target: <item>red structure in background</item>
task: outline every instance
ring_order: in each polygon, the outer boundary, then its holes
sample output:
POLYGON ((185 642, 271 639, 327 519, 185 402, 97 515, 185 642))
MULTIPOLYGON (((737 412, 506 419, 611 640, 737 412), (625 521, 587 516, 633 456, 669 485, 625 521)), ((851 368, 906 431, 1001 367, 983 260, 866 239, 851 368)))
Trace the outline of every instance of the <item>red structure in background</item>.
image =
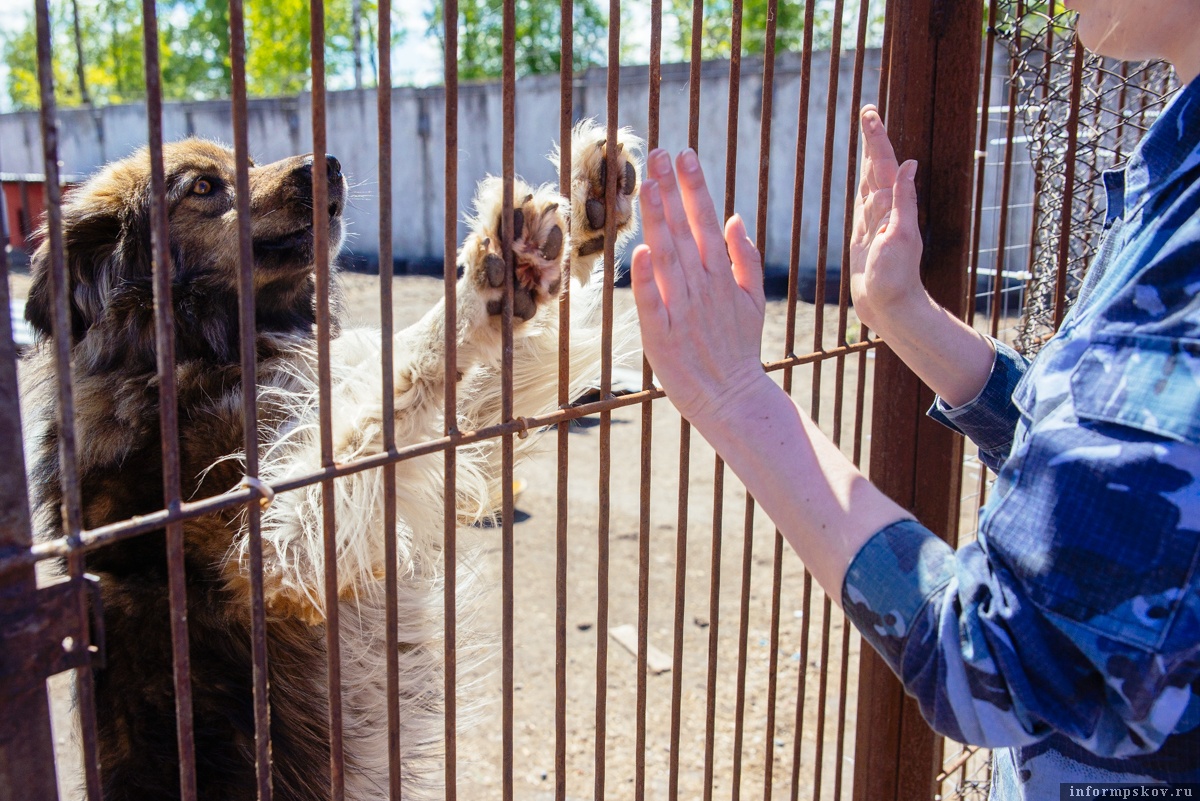
MULTIPOLYGON (((3 205, 8 243, 14 248, 29 250, 33 247, 29 240, 41 222, 45 211, 45 195, 44 176, 37 174, 19 174, 5 173, 0 175, 0 184, 3 194, 3 205)), ((72 179, 64 181, 62 191, 65 196, 78 181, 72 179)))

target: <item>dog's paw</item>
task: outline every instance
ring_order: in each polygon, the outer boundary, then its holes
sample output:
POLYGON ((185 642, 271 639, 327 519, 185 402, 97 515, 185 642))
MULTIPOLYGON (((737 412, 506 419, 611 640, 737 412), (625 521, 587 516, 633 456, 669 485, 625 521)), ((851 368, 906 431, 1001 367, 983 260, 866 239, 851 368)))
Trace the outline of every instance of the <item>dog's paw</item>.
MULTIPOLYGON (((514 205, 512 240, 513 318, 522 321, 531 319, 540 307, 558 296, 561 281, 562 259, 565 250, 567 226, 561 209, 562 198, 552 191, 544 188, 533 192, 518 181, 514 205)), ((487 215, 481 213, 475 220, 474 241, 466 248, 465 277, 473 284, 484 300, 487 313, 494 316, 502 313, 508 269, 502 251, 503 222, 499 192, 495 192, 487 215)), ((489 180, 480 189, 481 198, 494 188, 489 180)))
POLYGON ((614 215, 617 245, 628 239, 636 229, 636 193, 640 183, 642 141, 627 128, 619 130, 616 142, 616 158, 615 195, 607 198, 608 182, 607 139, 605 129, 592 120, 583 120, 575 126, 572 139, 572 257, 581 267, 590 265, 603 253, 609 214, 614 215))

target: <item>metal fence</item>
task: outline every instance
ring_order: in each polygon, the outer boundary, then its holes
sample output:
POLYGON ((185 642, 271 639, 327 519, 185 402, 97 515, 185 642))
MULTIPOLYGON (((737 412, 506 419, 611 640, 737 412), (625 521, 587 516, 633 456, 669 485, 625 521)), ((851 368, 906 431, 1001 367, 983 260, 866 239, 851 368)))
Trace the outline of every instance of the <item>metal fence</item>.
MULTIPOLYGON (((53 358, 62 534, 33 533, 21 446, 21 415, 14 344, 0 335, 0 604, 5 641, 0 687, 0 799, 55 798, 57 792, 46 678, 73 671, 85 798, 102 799, 95 683, 106 657, 93 560, 107 549, 140 537, 164 539, 169 570, 171 669, 180 799, 205 798, 198 786, 186 567, 189 523, 219 513, 239 516, 246 534, 253 733, 254 786, 243 797, 283 797, 273 780, 268 660, 274 620, 264 603, 263 502, 319 486, 324 626, 328 798, 403 797, 410 744, 401 739, 399 573, 398 469, 421 457, 440 457, 442 599, 437 798, 497 794, 504 798, 742 797, 896 799, 931 797, 940 773, 938 743, 878 656, 864 651, 837 610, 785 552, 783 540, 730 481, 720 460, 695 464, 709 453, 672 414, 643 363, 640 387, 620 397, 613 393, 617 152, 608 145, 599 399, 570 403, 570 291, 559 300, 558 409, 533 417, 513 417, 513 250, 515 174, 515 5, 504 4, 502 183, 503 257, 509 268, 502 314, 501 423, 460 431, 458 385, 445 380, 440 435, 404 442, 394 430, 393 276, 380 275, 382 449, 347 461, 335 459, 331 343, 339 335, 330 302, 328 162, 312 160, 319 458, 307 471, 269 485, 260 480, 254 264, 250 219, 243 3, 230 1, 239 265, 240 372, 246 480, 240 488, 199 498, 181 468, 174 329, 155 5, 144 3, 155 327, 162 469, 162 509, 89 527, 78 445, 95 432, 77 430, 48 5, 37 0, 37 16, 53 323, 53 358), (349 787, 342 680, 335 483, 374 470, 383 486, 384 571, 386 679, 387 775, 366 795, 349 787), (519 608, 514 482, 517 441, 540 428, 554 441, 554 547, 553 620, 553 705, 541 709, 519 703, 518 626, 550 605, 519 608), (460 673, 458 574, 461 537, 457 504, 460 453, 484 444, 499 450, 498 677, 460 673), (613 492, 637 493, 636 578, 613 574, 613 492), (458 714, 479 688, 498 698, 494 759, 460 748, 480 724, 458 714), (636 658, 630 692, 621 691, 610 643, 613 606, 632 611, 636 658), (595 480, 595 540, 585 556, 571 514, 579 474, 595 480), (573 638, 569 604, 580 563, 595 567, 586 643, 573 638), (571 463, 571 425, 597 415, 595 463, 571 463), (663 620, 671 654, 666 679, 649 671, 651 620, 663 620), (587 709, 568 694, 568 674, 584 668, 595 675, 587 709), (552 731, 553 759, 517 747, 530 731, 552 731), (654 484, 654 460, 670 459, 676 476, 674 499, 654 484), (652 587, 652 557, 665 543, 673 577, 652 587), (614 448, 619 423, 638 427, 638 447, 614 448), (547 790, 519 779, 532 766, 545 766, 547 790), (612 770, 616 748, 632 749, 631 767, 612 770), (727 508, 742 530, 727 539, 727 508), (747 691, 748 677, 760 676, 761 696, 747 691), (711 522, 694 520, 696 508, 711 509, 711 522), (711 488, 710 499, 693 495, 696 484, 711 488)), ((663 124, 687 127, 689 146, 725 150, 725 215, 732 214, 734 176, 750 167, 758 172, 757 242, 764 243, 768 202, 792 204, 788 295, 777 306, 783 337, 764 343, 765 367, 892 496, 952 542, 958 529, 962 443, 923 417, 930 395, 852 316, 846 268, 840 271, 837 309, 798 303, 800 230, 816 225, 821 249, 850 230, 830 230, 832 185, 844 181, 851 199, 857 171, 857 116, 839 120, 831 102, 824 132, 808 130, 811 65, 816 0, 807 1, 798 119, 779 120, 772 114, 776 8, 766 18, 758 152, 749 158, 737 152, 743 6, 734 0, 728 95, 700 97, 700 37, 693 37, 688 119, 659 119, 662 2, 652 3, 646 143, 658 146, 663 124), (722 142, 699 142, 700 115, 726 112, 728 133, 722 142), (772 199, 766 189, 770 169, 795 171, 795 195, 772 199), (773 137, 795 138, 795 163, 771 164, 773 137), (846 172, 834 171, 836 126, 850 128, 846 172), (806 162, 808 139, 825 135, 822 164, 806 162), (803 177, 820 169, 822 197, 805 197, 803 177)), ((980 8, 935 0, 889 5, 880 75, 863 71, 870 3, 835 1, 832 42, 856 41, 830 57, 828 97, 836 97, 840 58, 855 59, 853 108, 874 87, 902 156, 919 159, 928 284, 935 298, 957 312, 967 311, 974 142, 980 51, 980 8)), ((391 264, 390 2, 381 0, 378 19, 380 264, 391 264)), ((456 364, 456 231, 460 210, 455 158, 445 159, 445 365, 456 364)), ((572 106, 572 3, 562 1, 560 140, 562 193, 570 197, 572 106)), ((312 2, 312 152, 325 153, 324 5, 312 2)), ((457 4, 445 2, 445 152, 458 148, 457 4)), ((620 2, 609 7, 607 143, 617 142, 621 43, 620 2)), ((815 298, 825 297, 826 274, 819 266, 815 298)), ((2 308, 9 309, 7 255, 2 308)))

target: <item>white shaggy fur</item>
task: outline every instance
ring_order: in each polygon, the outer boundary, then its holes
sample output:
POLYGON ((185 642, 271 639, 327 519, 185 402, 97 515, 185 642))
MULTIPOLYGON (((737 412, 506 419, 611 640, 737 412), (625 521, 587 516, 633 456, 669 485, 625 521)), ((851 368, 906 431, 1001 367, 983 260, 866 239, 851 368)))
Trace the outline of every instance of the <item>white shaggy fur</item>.
MULTIPOLYGON (((471 624, 479 587, 469 558, 450 569, 443 563, 443 457, 437 453, 404 460, 396 464, 401 733, 406 798, 434 795, 441 748, 444 670, 443 595, 446 569, 457 570, 457 664, 463 674, 485 653, 487 640, 471 624)), ((356 801, 385 797, 388 764, 386 711, 383 470, 373 468, 334 481, 346 749, 347 798, 356 801)), ((498 291, 478 279, 485 254, 498 248, 499 178, 481 183, 470 222, 472 229, 458 255, 466 272, 457 285, 457 364, 450 378, 459 381, 459 431, 475 430, 500 422, 500 324, 485 308, 498 291)), ((314 626, 324 622, 322 488, 316 484, 276 497, 262 517, 267 607, 301 608, 314 626)), ((260 365, 259 402, 285 405, 289 423, 270 433, 260 453, 260 478, 271 485, 312 471, 320 465, 316 359, 309 343, 295 341, 288 361, 260 365)), ((340 463, 383 450, 382 343, 378 331, 349 329, 331 343, 334 460, 340 463)), ((399 445, 436 438, 443 432, 446 312, 440 302, 414 325, 394 336, 395 430, 399 445)), ((559 312, 557 303, 542 303, 533 319, 514 324, 513 407, 516 418, 543 414, 558 407, 559 312)), ((527 219, 525 237, 514 245, 514 256, 538 267, 543 294, 558 282, 561 261, 571 254, 570 274, 583 281, 593 273, 599 255, 577 256, 567 236, 560 259, 546 259, 525 241, 543 242, 546 227, 568 216, 566 200, 550 187, 531 188, 517 179, 513 202, 548 212, 527 219)), ((600 370, 599 281, 571 289, 569 397, 575 398, 592 385, 600 370)), ((461 524, 491 517, 499 486, 497 444, 487 441, 458 448, 456 513, 461 524)), ((569 215, 576 226, 584 220, 590 174, 602 128, 587 120, 573 132, 576 188, 569 215)), ((620 227, 618 246, 632 236, 634 193, 616 199, 628 221, 620 227)), ((614 350, 628 353, 635 333, 627 317, 616 324, 614 350)), ((248 546, 243 531, 230 555, 245 574, 248 546)), ((622 143, 630 157, 640 150, 640 141, 626 132, 622 143)), ((515 440, 519 452, 528 448, 533 438, 515 440)))

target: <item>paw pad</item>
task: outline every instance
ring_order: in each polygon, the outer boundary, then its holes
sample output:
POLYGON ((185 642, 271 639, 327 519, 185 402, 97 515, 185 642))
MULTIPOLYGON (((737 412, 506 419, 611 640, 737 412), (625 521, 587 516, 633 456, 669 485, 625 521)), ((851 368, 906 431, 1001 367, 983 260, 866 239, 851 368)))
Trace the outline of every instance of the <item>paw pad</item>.
MULTIPOLYGON (((522 321, 530 319, 536 314, 538 307, 557 295, 560 286, 561 264, 565 240, 565 223, 560 216, 557 196, 539 198, 529 193, 513 210, 512 224, 513 280, 513 317, 522 321)), ((477 280, 487 288, 486 311, 492 315, 500 315, 503 309, 503 295, 508 269, 500 250, 504 221, 497 215, 494 228, 496 235, 483 238, 481 242, 483 253, 477 280)))

